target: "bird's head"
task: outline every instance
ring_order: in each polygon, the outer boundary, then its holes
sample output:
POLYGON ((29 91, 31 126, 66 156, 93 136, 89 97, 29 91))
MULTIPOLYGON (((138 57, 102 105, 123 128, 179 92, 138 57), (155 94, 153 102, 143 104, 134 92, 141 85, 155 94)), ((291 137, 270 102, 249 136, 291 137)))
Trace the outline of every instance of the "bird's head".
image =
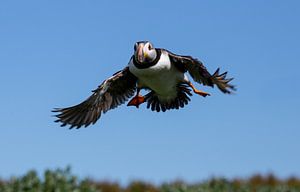
POLYGON ((151 62, 155 60, 157 56, 157 52, 155 48, 153 46, 151 42, 147 41, 140 41, 136 43, 135 42, 134 49, 134 54, 135 60, 139 62, 140 63, 147 63, 151 62))

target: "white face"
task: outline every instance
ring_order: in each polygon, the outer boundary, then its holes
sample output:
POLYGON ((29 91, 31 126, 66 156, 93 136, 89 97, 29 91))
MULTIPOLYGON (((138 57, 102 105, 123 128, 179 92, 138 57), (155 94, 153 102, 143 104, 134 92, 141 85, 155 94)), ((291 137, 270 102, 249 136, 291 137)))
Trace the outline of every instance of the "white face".
POLYGON ((156 51, 152 44, 149 42, 137 42, 135 46, 135 54, 136 60, 140 62, 141 63, 146 63, 151 62, 155 60, 157 55, 156 51))

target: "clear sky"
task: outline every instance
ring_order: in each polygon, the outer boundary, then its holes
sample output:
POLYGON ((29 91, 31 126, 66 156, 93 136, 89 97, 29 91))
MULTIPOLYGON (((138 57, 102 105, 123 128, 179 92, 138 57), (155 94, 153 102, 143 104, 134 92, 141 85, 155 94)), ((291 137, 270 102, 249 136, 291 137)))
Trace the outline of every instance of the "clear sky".
POLYGON ((7 1, 0 1, 0 85, 1 89, 0 112, 0 144, 1 148, 0 167, 0 178, 23 174, 30 169, 35 169, 41 172, 47 168, 64 167, 71 164, 74 174, 102 179, 109 179, 125 183, 133 179, 141 179, 154 182, 168 181, 179 178, 192 182, 206 179, 212 176, 247 177, 254 173, 274 173, 281 177, 293 175, 300 176, 300 124, 300 78, 299 74, 300 38, 300 1, 234 1, 161 1, 157 0, 147 1, 57 1, 7 1), (165 113, 156 113, 141 106, 138 110, 132 107, 122 106, 103 115, 96 125, 81 130, 69 130, 54 123, 51 111, 53 107, 66 107, 81 102, 106 78, 126 66, 133 52, 134 43, 140 40, 151 40, 156 47, 162 47, 179 54, 191 55, 203 61, 211 73, 218 67, 229 72, 238 88, 237 94, 231 96, 225 95, 216 89, 197 87, 209 92, 213 95, 207 98, 193 96, 190 104, 186 108, 165 113))

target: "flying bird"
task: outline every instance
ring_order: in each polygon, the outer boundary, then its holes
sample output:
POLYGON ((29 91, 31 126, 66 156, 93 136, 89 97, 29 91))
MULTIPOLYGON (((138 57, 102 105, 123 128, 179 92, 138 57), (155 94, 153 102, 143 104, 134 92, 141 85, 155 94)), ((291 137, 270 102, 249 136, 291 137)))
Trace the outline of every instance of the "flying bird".
POLYGON ((57 120, 54 122, 60 122, 62 126, 70 125, 70 129, 74 127, 79 128, 83 126, 86 127, 92 124, 95 124, 102 114, 124 103, 129 99, 133 97, 127 104, 129 106, 134 106, 138 108, 143 103, 147 103, 147 108, 151 108, 152 111, 163 112, 168 110, 181 108, 188 104, 192 92, 203 97, 209 96, 210 94, 200 90, 196 89, 186 74, 188 72, 194 81, 203 85, 213 87, 216 85, 223 93, 230 94, 235 90, 235 87, 228 83, 234 78, 226 78, 227 72, 220 74, 218 69, 211 75, 201 61, 190 56, 177 55, 165 49, 159 48, 155 48, 151 42, 147 41, 140 41, 134 44, 134 52, 128 64, 124 69, 117 72, 107 79, 102 82, 93 92, 91 96, 81 103, 72 107, 62 108, 57 108, 52 111, 56 113, 57 120), (141 89, 149 90, 147 94, 143 96, 139 93, 141 89))

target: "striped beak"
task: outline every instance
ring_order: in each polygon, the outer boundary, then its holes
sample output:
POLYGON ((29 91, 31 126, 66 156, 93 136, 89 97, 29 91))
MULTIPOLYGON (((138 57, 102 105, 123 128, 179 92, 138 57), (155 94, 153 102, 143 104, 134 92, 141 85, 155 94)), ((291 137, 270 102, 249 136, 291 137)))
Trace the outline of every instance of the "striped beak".
POLYGON ((138 45, 137 52, 137 60, 141 63, 143 63, 145 59, 145 55, 143 49, 144 45, 145 44, 141 43, 138 45))

